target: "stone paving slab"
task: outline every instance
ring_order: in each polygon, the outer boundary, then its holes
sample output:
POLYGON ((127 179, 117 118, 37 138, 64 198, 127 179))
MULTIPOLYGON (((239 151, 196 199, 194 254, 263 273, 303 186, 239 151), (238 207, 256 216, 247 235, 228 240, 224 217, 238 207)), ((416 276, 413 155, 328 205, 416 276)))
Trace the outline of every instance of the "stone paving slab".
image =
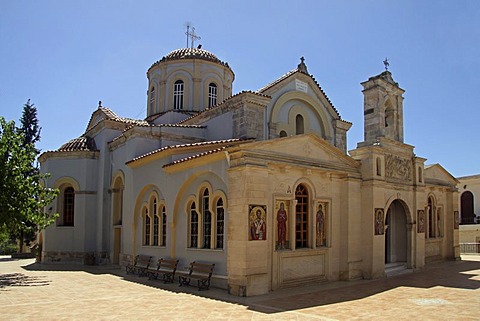
POLYGON ((199 291, 193 287, 180 287, 176 284, 165 285, 160 281, 129 275, 115 266, 39 265, 31 259, 14 260, 7 257, 0 257, 0 320, 216 320, 418 320, 480 320, 480 256, 468 256, 462 261, 439 262, 429 265, 424 271, 377 280, 363 280, 347 282, 332 282, 279 290, 266 295, 246 298, 231 296, 224 290, 213 288, 207 291, 199 291))

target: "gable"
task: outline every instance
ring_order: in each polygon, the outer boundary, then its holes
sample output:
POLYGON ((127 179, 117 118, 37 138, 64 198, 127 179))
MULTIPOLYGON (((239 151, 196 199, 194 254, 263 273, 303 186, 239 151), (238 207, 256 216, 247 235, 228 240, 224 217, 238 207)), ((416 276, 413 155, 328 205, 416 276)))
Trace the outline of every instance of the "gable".
POLYGON ((454 177, 445 169, 439 164, 435 164, 425 167, 425 181, 427 184, 442 185, 455 186, 460 182, 454 177))
POLYGON ((330 116, 335 119, 341 119, 340 115, 326 94, 313 77, 298 70, 293 70, 275 81, 259 90, 260 93, 271 96, 274 103, 283 95, 288 92, 296 92, 305 94, 315 100, 325 108, 330 116))
POLYGON ((241 149, 257 156, 255 157, 263 158, 268 162, 272 162, 289 163, 293 166, 301 165, 319 167, 326 169, 350 171, 358 171, 360 163, 345 154, 337 148, 332 146, 326 141, 314 134, 306 134, 274 139, 265 141, 255 142, 243 145, 241 149))

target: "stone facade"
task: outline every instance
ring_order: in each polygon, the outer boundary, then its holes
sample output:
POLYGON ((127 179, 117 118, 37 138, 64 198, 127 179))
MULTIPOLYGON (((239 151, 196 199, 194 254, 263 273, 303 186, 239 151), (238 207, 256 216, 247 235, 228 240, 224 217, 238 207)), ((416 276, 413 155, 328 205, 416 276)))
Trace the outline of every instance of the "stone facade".
POLYGON ((61 190, 58 198, 46 211, 60 214, 58 221, 41 233, 43 262, 81 262, 86 256, 97 264, 110 263, 124 265, 138 254, 179 259, 181 268, 193 260, 215 263, 213 285, 227 289, 232 295, 251 296, 301 284, 355 279, 385 277, 388 264, 403 264, 405 268, 417 270, 434 260, 459 258, 458 234, 454 214, 459 211, 457 180, 438 164, 425 166, 426 159, 414 155, 414 147, 403 142, 403 91, 387 71, 362 83, 364 96, 365 136, 355 150, 347 152, 347 133, 352 124, 344 120, 307 69, 303 58, 298 67, 257 91, 244 91, 232 96, 233 70, 213 54, 201 49, 186 48, 173 51, 151 66, 147 73, 149 82, 146 119, 142 120, 123 118, 101 104, 93 113, 85 133, 56 150, 43 153, 40 158, 42 171, 52 173, 46 184, 61 190))

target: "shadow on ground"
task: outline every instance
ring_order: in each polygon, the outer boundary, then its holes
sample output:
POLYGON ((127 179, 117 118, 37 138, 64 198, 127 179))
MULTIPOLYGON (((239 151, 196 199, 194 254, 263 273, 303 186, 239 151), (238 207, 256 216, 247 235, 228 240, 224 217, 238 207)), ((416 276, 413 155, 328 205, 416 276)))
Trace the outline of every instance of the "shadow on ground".
POLYGON ((12 273, 8 274, 0 274, 0 291, 5 290, 9 287, 16 286, 45 286, 49 285, 51 281, 47 280, 42 276, 37 277, 32 276, 28 276, 24 274, 20 273, 12 273))
MULTIPOLYGON (((194 287, 179 287, 178 283, 166 284, 158 280, 150 280, 146 277, 140 277, 136 275, 128 275, 117 266, 49 265, 34 263, 22 267, 29 271, 82 271, 94 274, 108 274, 117 276, 125 281, 177 293, 186 293, 202 297, 234 304, 241 304, 251 310, 264 313, 274 313, 283 311, 296 310, 358 300, 401 287, 423 288, 444 287, 471 290, 480 289, 480 281, 472 278, 480 276, 480 261, 449 261, 430 264, 424 271, 400 275, 384 279, 349 281, 330 282, 295 288, 277 290, 268 294, 252 297, 237 297, 228 294, 226 290, 215 288, 205 291, 199 291, 194 287)), ((3 283, 22 284, 22 277, 14 274, 4 280, 3 283)), ((33 279, 30 284, 46 285, 44 281, 33 279)), ((1 283, 5 275, 0 275, 1 283)), ((24 283, 28 284, 28 276, 24 283)))

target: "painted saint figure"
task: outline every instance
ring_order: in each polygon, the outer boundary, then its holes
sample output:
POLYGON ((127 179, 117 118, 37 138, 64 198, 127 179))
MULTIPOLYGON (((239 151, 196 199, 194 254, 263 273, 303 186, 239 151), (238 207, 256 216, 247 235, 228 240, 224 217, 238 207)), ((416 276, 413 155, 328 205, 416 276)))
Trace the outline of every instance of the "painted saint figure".
POLYGON ((316 245, 319 246, 326 246, 326 242, 325 223, 325 215, 324 210, 322 204, 319 204, 319 207, 316 216, 316 245))
POLYGON ((277 213, 278 243, 278 249, 285 249, 286 239, 286 228, 287 214, 284 207, 284 202, 280 203, 280 207, 277 213))
POLYGON ((256 214, 252 222, 250 227, 251 229, 251 239, 254 240, 265 240, 266 234, 266 228, 264 219, 262 218, 262 214, 260 210, 261 209, 257 209, 256 214))

